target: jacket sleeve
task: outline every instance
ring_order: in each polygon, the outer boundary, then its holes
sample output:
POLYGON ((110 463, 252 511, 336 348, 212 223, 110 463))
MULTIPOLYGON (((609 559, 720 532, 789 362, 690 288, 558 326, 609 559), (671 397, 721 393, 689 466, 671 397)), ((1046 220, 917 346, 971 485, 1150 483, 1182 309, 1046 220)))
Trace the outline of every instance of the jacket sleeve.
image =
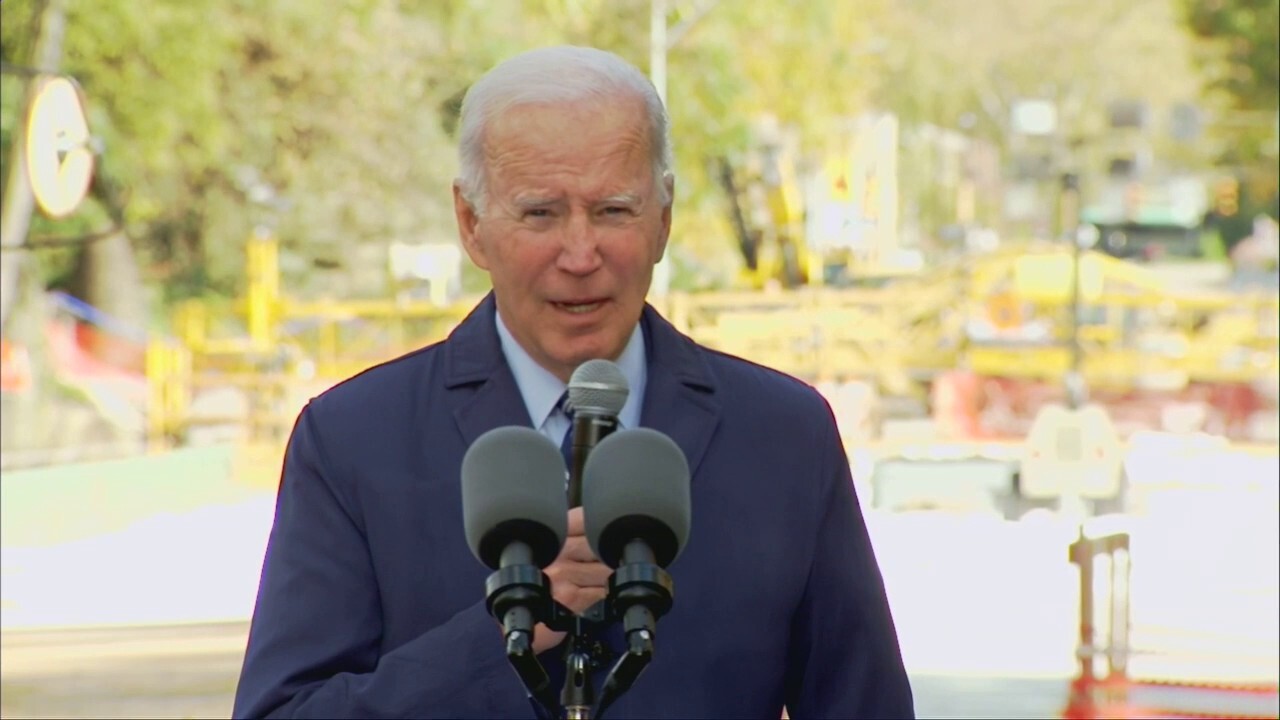
POLYGON ((503 651, 500 632, 480 602, 400 647, 383 654, 381 601, 358 506, 327 471, 323 447, 318 443, 311 405, 299 417, 286 452, 273 527, 269 538, 248 644, 234 703, 233 717, 325 718, 533 716, 533 712, 503 651))
POLYGON ((812 561, 803 598, 792 622, 785 703, 791 718, 882 718, 909 719, 914 717, 913 700, 881 574, 854 489, 849 463, 832 418, 824 435, 821 487, 815 499, 814 517, 818 519, 812 561))

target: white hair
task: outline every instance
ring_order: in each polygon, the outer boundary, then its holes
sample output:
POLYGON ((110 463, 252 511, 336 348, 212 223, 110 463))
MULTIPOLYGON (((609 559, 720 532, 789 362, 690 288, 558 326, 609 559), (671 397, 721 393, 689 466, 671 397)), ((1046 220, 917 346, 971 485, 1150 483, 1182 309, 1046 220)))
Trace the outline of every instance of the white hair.
POLYGON ((628 94, 643 100, 646 109, 654 183, 664 206, 672 202, 666 180, 671 175, 672 155, 667 114, 654 86, 639 70, 615 54, 590 47, 557 46, 528 51, 509 58, 493 68, 469 88, 461 105, 459 150, 460 176, 458 180, 462 196, 478 214, 483 214, 487 193, 483 147, 486 125, 506 110, 519 105, 610 98, 628 94))

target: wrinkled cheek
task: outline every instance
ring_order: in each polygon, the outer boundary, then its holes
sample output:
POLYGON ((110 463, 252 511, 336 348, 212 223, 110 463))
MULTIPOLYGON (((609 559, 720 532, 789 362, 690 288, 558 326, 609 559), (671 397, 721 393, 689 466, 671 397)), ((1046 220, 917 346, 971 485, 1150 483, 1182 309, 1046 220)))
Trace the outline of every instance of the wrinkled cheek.
POLYGON ((507 285, 520 293, 520 302, 531 306, 544 304, 542 299, 544 295, 542 289, 548 286, 541 273, 534 272, 533 267, 528 261, 515 258, 508 267, 507 285))

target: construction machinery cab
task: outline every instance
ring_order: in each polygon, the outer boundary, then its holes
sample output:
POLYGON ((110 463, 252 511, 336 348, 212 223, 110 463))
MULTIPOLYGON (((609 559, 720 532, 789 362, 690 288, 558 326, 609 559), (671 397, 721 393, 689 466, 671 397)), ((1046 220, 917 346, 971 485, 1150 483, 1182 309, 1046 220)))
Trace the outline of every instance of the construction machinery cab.
POLYGON ((1100 223, 1096 225, 1099 232, 1098 248, 1109 255, 1122 259, 1142 261, 1157 261, 1167 257, 1198 257, 1201 253, 1201 227, 1172 223, 1121 222, 1112 224, 1100 223))
POLYGON ((1113 257, 1141 261, 1156 261, 1169 258, 1197 258, 1203 256, 1204 219, 1207 208, 1207 193, 1205 181, 1185 176, 1144 181, 1138 180, 1113 181, 1103 186, 1092 204, 1083 208, 1080 217, 1081 222, 1096 227, 1098 231, 1097 249, 1113 257))

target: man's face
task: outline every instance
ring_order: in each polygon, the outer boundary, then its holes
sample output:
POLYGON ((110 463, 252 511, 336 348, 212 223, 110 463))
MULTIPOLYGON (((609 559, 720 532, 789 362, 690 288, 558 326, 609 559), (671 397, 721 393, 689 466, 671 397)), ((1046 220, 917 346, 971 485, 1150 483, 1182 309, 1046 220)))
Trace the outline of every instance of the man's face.
POLYGON ((489 272, 500 314, 515 338, 538 363, 566 382, 579 364, 596 358, 617 359, 640 317, 654 267, 664 251, 670 227, 670 208, 663 205, 660 188, 655 185, 644 104, 638 99, 623 97, 602 101, 518 106, 491 120, 484 139, 487 197, 484 214, 478 217, 454 185, 455 210, 464 249, 477 266, 489 272))

